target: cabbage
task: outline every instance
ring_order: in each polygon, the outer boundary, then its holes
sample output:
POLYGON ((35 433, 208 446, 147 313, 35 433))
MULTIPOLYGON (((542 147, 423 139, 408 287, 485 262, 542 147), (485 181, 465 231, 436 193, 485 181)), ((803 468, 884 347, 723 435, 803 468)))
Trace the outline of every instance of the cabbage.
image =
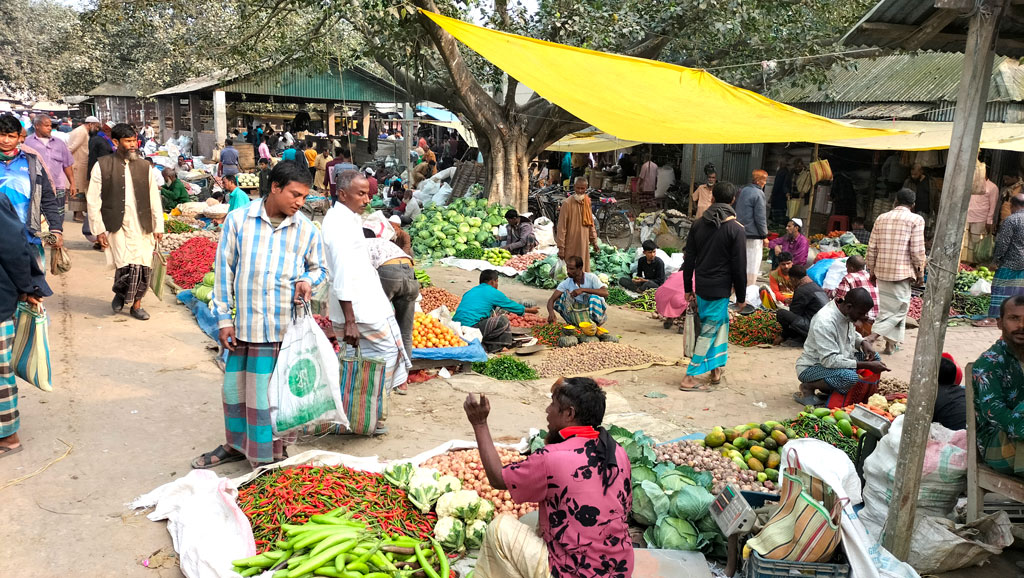
POLYGON ((685 486, 672 496, 670 507, 670 514, 675 517, 687 520, 696 521, 707 515, 711 504, 715 498, 712 494, 702 487, 694 486, 685 486))
POLYGON ((468 549, 479 549, 484 539, 487 527, 487 523, 480 520, 476 520, 467 525, 465 532, 465 547, 468 549))
POLYGON ((707 540, 701 540, 697 531, 690 523, 683 519, 672 517, 665 517, 653 528, 647 530, 644 535, 648 542, 648 546, 657 548, 690 551, 698 551, 707 540), (653 543, 649 540, 653 539, 653 543))
POLYGON ((215 275, 213 272, 209 272, 204 276, 202 280, 202 284, 209 287, 213 287, 215 282, 215 275))
POLYGON ((663 517, 667 515, 670 508, 669 496, 655 482, 644 480, 634 489, 632 515, 633 519, 644 526, 653 526, 663 517))
POLYGON ((659 478, 658 483, 665 491, 672 492, 678 491, 687 486, 694 486, 695 482, 684 475, 679 471, 674 469, 664 473, 659 478))
POLYGON ((461 521, 452 517, 443 517, 439 519, 434 528, 434 536, 438 541, 446 552, 457 552, 463 548, 465 540, 465 524, 461 521))
POLYGON ((447 239, 447 238, 441 240, 441 245, 446 248, 454 247, 455 243, 456 242, 452 239, 447 239))
POLYGON ((643 481, 657 482, 657 476, 651 468, 644 466, 637 466, 632 468, 632 483, 634 486, 639 484, 643 481))
POLYGON ((447 236, 443 233, 439 231, 435 231, 435 238, 441 241, 447 240, 447 236))
POLYGON ((470 225, 464 222, 463 222, 458 225, 458 229, 460 233, 466 233, 470 231, 470 225))
POLYGON ((479 217, 472 217, 466 220, 470 227, 475 227, 479 228, 482 224, 482 219, 479 217))
POLYGON ((454 242, 457 244, 464 244, 467 242, 467 238, 465 235, 460 233, 461 234, 456 234, 454 237, 454 242))

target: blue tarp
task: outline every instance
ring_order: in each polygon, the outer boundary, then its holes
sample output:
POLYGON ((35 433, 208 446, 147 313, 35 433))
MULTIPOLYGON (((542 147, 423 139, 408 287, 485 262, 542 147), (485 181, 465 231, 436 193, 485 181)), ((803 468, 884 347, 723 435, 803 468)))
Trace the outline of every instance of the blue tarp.
POLYGON ((193 295, 191 290, 185 290, 178 293, 176 298, 192 312, 198 324, 204 333, 216 342, 218 342, 219 331, 217 326, 217 322, 212 311, 207 304, 199 300, 193 295))
POLYGON ((479 340, 475 339, 463 347, 443 348, 416 348, 412 349, 412 359, 444 360, 455 360, 467 362, 486 362, 488 358, 487 354, 479 340))
POLYGON ((807 274, 814 282, 820 286, 823 286, 825 278, 830 266, 836 259, 823 259, 813 264, 810 268, 807 269, 807 274))
POLYGON ((446 122, 459 122, 458 117, 449 111, 420 105, 416 109, 430 116, 439 121, 446 122))

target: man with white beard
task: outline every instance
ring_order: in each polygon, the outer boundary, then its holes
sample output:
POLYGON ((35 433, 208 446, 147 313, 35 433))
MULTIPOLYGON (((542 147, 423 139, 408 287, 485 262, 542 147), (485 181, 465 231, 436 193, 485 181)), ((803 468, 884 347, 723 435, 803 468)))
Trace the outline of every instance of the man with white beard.
POLYGON ((163 216, 159 188, 148 163, 139 157, 137 132, 129 125, 121 122, 112 128, 111 137, 116 146, 116 153, 98 158, 91 172, 87 196, 89 219, 92 230, 103 249, 110 251, 115 267, 112 308, 115 313, 121 311, 126 303, 131 303, 130 313, 135 319, 146 320, 151 316, 141 307, 141 300, 148 288, 152 271, 151 266, 155 244, 163 235, 163 216))

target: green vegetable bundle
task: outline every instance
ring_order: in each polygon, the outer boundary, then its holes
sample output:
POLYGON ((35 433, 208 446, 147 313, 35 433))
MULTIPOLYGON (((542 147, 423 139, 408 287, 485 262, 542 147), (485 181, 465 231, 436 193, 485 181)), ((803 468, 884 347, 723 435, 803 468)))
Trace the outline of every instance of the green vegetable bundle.
POLYGON ((631 302, 633 299, 625 290, 617 286, 608 286, 609 295, 606 301, 612 305, 623 305, 631 302))
POLYGON ((499 356, 490 359, 486 362, 477 362, 473 364, 473 370, 479 373, 493 378, 499 380, 535 380, 539 378, 537 372, 527 364, 511 356, 499 356))
POLYGON ((972 296, 968 293, 954 293, 951 303, 951 309, 954 314, 972 317, 987 315, 991 301, 991 295, 987 294, 976 296, 972 296))
POLYGON ((631 308, 646 312, 652 312, 656 310, 655 289, 649 289, 636 298, 628 303, 631 308))
POLYGON ((842 246, 842 250, 848 257, 853 256, 859 256, 863 257, 866 256, 868 245, 862 244, 856 243, 858 244, 849 244, 842 246))
POLYGON ((484 250, 478 246, 468 246, 464 249, 456 252, 456 257, 462 259, 468 259, 479 260, 483 258, 484 254, 484 250))
POLYGON ((315 575, 339 578, 364 578, 410 577, 415 574, 432 578, 448 577, 450 572, 448 559, 441 545, 432 538, 428 547, 416 539, 404 536, 374 535, 367 526, 351 519, 352 513, 346 513, 345 508, 339 508, 327 514, 312 516, 310 522, 302 525, 283 525, 288 539, 276 541, 276 548, 252 557, 233 561, 234 570, 244 577, 259 575, 266 571, 273 571, 273 578, 296 578, 315 575))
POLYGON ((519 276, 519 280, 526 284, 546 289, 553 289, 557 286, 558 281, 552 277, 551 273, 558 260, 556 255, 550 255, 544 259, 535 261, 519 276))
POLYGON ((591 271, 597 273, 604 273, 613 279, 629 275, 632 264, 636 262, 636 258, 634 253, 627 251, 622 251, 613 246, 599 243, 599 250, 593 253, 591 259, 591 271))
POLYGON ((196 229, 190 225, 172 218, 164 221, 164 232, 168 234, 176 234, 192 232, 196 229))
POLYGON ((420 269, 415 269, 414 272, 415 277, 419 284, 421 288, 431 287, 432 283, 431 279, 425 270, 420 269))
POLYGON ((504 214, 508 208, 500 205, 488 206, 486 199, 456 198, 447 206, 428 204, 410 226, 409 231, 412 238, 412 245, 415 256, 422 259, 437 259, 454 256, 470 247, 481 249, 494 245, 496 227, 505 223, 504 214))

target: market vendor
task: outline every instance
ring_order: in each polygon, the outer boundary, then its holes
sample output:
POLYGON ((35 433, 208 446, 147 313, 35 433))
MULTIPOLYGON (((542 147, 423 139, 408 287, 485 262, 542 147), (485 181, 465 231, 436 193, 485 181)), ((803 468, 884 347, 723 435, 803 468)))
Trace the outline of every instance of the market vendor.
POLYGON ((829 302, 812 318, 802 354, 795 363, 800 386, 799 391, 793 394, 793 400, 802 405, 822 405, 832 392, 847 393, 861 378, 857 370, 866 369, 877 374, 889 370, 872 348, 870 340, 862 339, 855 326, 856 322, 865 318, 874 305, 869 292, 863 288, 854 288, 840 301, 829 302), (820 390, 825 397, 816 395, 820 390))
POLYGON ((789 275, 790 268, 794 265, 792 254, 787 251, 783 251, 776 255, 777 267, 772 270, 769 274, 769 288, 777 304, 788 304, 791 302, 796 285, 789 275))
POLYGON ((537 247, 538 242, 533 230, 533 223, 527 218, 520 215, 514 209, 510 209, 505 213, 505 217, 508 224, 508 238, 500 245, 514 255, 523 255, 531 252, 537 247))
POLYGON ((177 178, 176 171, 172 168, 168 167, 163 169, 161 173, 164 180, 164 185, 160 187, 160 192, 162 204, 164 211, 171 211, 180 204, 189 202, 190 198, 183 182, 177 178))
POLYGON ((786 234, 766 243, 769 248, 771 260, 776 263, 779 261, 779 255, 784 252, 790 253, 794 265, 806 265, 808 255, 809 241, 802 233, 802 220, 798 218, 794 218, 789 220, 786 226, 786 234))
POLYGON ((584 320, 601 327, 607 319, 607 299, 609 291, 596 274, 585 272, 583 259, 576 255, 566 258, 567 276, 556 288, 547 303, 548 323, 556 322, 555 312, 557 311, 568 324, 577 325, 584 320))
POLYGON ((224 188, 226 193, 229 206, 229 212, 246 206, 250 203, 250 199, 247 193, 237 185, 237 177, 233 174, 224 176, 222 180, 224 188))
POLYGON ((1002 337, 978 358, 972 369, 974 392, 973 402, 976 409, 977 442, 981 456, 987 465, 1000 472, 1024 476, 1024 296, 1015 295, 1001 302, 998 324, 1002 337))
POLYGON ((483 346, 489 352, 495 352, 509 347, 513 341, 509 320, 505 312, 519 314, 539 312, 537 307, 528 308, 510 299, 498 289, 498 271, 491 269, 481 271, 478 285, 464 294, 452 319, 454 321, 480 330, 483 336, 483 346))
POLYGON ((786 340, 792 340, 802 344, 807 337, 811 322, 813 318, 829 300, 823 288, 809 277, 804 266, 794 264, 787 273, 795 287, 789 309, 779 309, 776 313, 777 320, 783 330, 774 340, 774 345, 780 345, 786 340))
POLYGON ((636 292, 642 292, 648 289, 656 289, 664 283, 666 278, 664 261, 656 256, 657 246, 653 240, 647 240, 642 243, 643 255, 637 260, 637 270, 634 277, 623 276, 618 281, 623 288, 636 292))
POLYGON ((627 578, 633 575, 633 549, 628 527, 628 518, 632 509, 631 470, 627 454, 600 425, 604 419, 607 395, 592 378, 560 378, 552 388, 552 399, 546 410, 548 434, 545 447, 535 451, 523 461, 503 468, 488 427, 489 401, 482 393, 477 401, 471 393, 463 405, 474 430, 483 468, 491 486, 498 490, 507 490, 516 502, 539 502, 538 528, 529 526, 509 515, 498 515, 488 525, 474 572, 482 578, 592 578, 596 577, 627 578))

